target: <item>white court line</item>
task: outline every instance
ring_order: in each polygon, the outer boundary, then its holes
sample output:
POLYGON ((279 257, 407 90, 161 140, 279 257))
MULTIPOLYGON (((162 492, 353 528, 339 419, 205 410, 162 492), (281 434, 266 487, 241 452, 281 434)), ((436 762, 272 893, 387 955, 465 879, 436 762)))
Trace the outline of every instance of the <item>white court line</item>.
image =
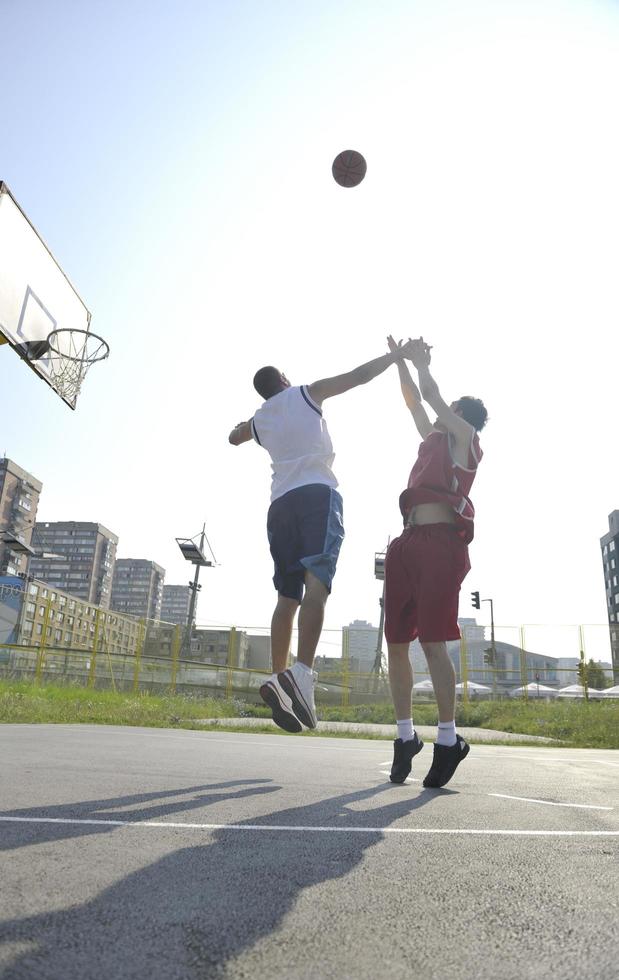
POLYGON ((45 818, 0 816, 0 822, 11 823, 112 826, 161 828, 162 829, 188 829, 256 832, 261 831, 292 832, 385 834, 402 835, 532 836, 543 837, 612 837, 619 836, 619 831, 541 830, 432 828, 355 827, 342 827, 287 825, 263 825, 207 824, 149 821, 134 821, 60 818, 45 818))
POLYGON ((570 803, 565 803, 555 802, 531 798, 524 798, 496 793, 489 793, 488 796, 512 800, 534 803, 553 806, 564 807, 589 809, 602 810, 613 810, 614 808, 609 806, 589 805, 570 803))
MULTIPOLYGON (((407 783, 416 782, 420 782, 420 780, 414 777, 407 777, 404 782, 407 783)), ((390 770, 382 770, 381 768, 380 773, 386 776, 390 776, 390 770)))

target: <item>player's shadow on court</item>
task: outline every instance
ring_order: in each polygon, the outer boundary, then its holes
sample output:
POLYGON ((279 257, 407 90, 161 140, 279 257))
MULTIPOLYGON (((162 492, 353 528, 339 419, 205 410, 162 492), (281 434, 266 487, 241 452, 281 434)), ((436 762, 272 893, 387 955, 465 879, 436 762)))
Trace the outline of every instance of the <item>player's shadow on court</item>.
POLYGON ((101 834, 109 834, 119 828, 110 821, 117 820, 128 821, 159 820, 171 815, 178 815, 226 801, 232 802, 248 797, 276 792, 281 788, 269 779, 237 779, 224 782, 185 787, 173 790, 166 790, 72 803, 25 808, 2 812, 0 816, 23 818, 25 823, 5 824, 3 829, 19 827, 19 833, 0 835, 0 851, 12 850, 47 841, 54 841, 101 834), (86 824, 72 823, 73 820, 101 820, 102 824, 86 824), (37 818, 64 821, 68 823, 36 823, 37 818))
MULTIPOLYGON (((388 783, 303 806, 293 807, 238 823, 248 830, 217 830, 209 842, 178 849, 133 872, 79 907, 11 920, 0 927, 0 943, 25 944, 29 948, 0 973, 2 980, 29 980, 33 975, 43 980, 101 980, 125 976, 137 980, 200 980, 225 976, 226 964, 277 930, 304 890, 325 882, 346 877, 384 836, 379 832, 360 828, 385 828, 452 791, 428 791, 367 808, 355 807, 393 789, 388 783), (299 830, 253 830, 257 826, 269 827, 293 826, 299 830), (350 832, 306 830, 310 827, 348 828, 350 832)), ((132 864, 139 860, 139 842, 118 836, 118 848, 133 848, 132 864)), ((179 833, 158 829, 154 848, 160 850, 170 844, 161 835, 179 833)), ((145 828, 134 833, 154 833, 145 828)))

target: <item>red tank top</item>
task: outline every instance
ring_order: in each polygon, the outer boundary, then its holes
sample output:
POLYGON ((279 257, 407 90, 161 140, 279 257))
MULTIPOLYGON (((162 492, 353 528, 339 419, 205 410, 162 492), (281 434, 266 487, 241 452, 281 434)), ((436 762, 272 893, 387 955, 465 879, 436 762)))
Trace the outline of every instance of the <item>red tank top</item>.
POLYGON ((418 457, 410 473, 407 488, 399 497, 400 509, 405 521, 414 506, 424 503, 446 503, 454 509, 458 531, 467 543, 473 540, 475 511, 469 495, 482 454, 477 433, 473 434, 469 451, 468 468, 457 464, 452 455, 452 438, 449 433, 433 430, 420 445, 418 457))

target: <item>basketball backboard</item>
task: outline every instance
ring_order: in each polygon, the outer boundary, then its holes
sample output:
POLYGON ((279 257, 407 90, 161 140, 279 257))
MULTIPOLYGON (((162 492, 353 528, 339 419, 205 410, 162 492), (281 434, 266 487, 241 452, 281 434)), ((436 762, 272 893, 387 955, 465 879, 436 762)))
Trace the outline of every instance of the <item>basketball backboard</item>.
MULTIPOLYGON (((58 361, 57 356, 54 365, 47 340, 52 331, 61 331, 56 335, 61 355, 72 353, 69 346, 73 330, 89 331, 91 315, 51 252, 18 204, 5 183, 0 180, 0 344, 6 342, 20 355, 27 365, 54 389, 70 408, 75 409, 79 383, 68 392, 56 381, 58 361)), ((0 347, 0 357, 5 353, 0 347)))

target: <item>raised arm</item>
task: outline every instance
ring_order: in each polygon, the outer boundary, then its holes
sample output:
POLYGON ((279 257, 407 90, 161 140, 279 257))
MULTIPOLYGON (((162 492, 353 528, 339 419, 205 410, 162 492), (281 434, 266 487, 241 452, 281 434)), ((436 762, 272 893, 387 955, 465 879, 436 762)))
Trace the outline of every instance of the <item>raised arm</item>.
POLYGON ((245 442, 250 441, 253 437, 251 429, 251 420, 239 423, 230 433, 229 436, 229 442, 233 445, 239 445, 245 442))
MULTIPOLYGON (((423 440, 432 430, 432 425, 422 404, 421 395, 417 386, 413 380, 405 360, 401 358, 396 362, 398 370, 402 394, 405 402, 412 415, 416 427, 423 440)), ((400 350, 400 345, 389 334, 387 341, 391 353, 400 350)))
POLYGON ((437 383, 430 373, 430 347, 420 338, 412 342, 412 351, 410 358, 418 371, 419 385, 422 397, 436 413, 439 420, 452 435, 463 445, 468 445, 475 430, 466 420, 459 415, 446 403, 441 394, 437 383))
POLYGON ((343 393, 356 387, 367 383, 385 371, 388 367, 399 359, 406 355, 410 356, 412 349, 412 341, 409 341, 394 353, 389 353, 364 364, 347 373, 317 381, 308 386, 308 391, 313 400, 320 405, 326 399, 343 393))

